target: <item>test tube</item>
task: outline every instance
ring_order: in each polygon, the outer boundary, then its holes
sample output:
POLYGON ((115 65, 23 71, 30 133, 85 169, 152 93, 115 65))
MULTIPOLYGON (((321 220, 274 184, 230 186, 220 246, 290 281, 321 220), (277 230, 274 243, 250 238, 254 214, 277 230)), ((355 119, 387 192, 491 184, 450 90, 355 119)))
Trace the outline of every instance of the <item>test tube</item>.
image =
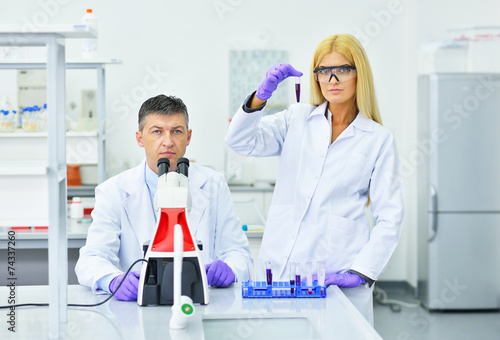
POLYGON ((253 287, 253 268, 252 264, 248 263, 247 265, 247 269, 249 277, 249 281, 248 284, 249 282, 248 286, 250 287, 253 287))
POLYGON ((267 285, 272 285, 272 277, 271 262, 267 261, 269 262, 266 262, 266 269, 267 285))
POLYGON ((289 265, 290 280, 291 294, 293 295, 295 291, 295 270, 296 272, 295 266, 295 262, 290 262, 289 265))
POLYGON ((297 289, 297 294, 301 294, 301 284, 300 267, 300 263, 296 263, 295 277, 295 281, 297 289))
POLYGON ((312 294, 312 285, 313 287, 312 280, 312 263, 310 262, 306 262, 306 275, 308 290, 308 294, 312 294))
POLYGON ((324 292, 325 278, 326 274, 325 265, 325 261, 317 261, 317 270, 318 286, 322 287, 321 288, 321 294, 325 293, 324 292))
POLYGON ((301 89, 300 82, 300 77, 296 77, 295 85, 295 89, 296 97, 297 102, 300 102, 300 87, 301 89))

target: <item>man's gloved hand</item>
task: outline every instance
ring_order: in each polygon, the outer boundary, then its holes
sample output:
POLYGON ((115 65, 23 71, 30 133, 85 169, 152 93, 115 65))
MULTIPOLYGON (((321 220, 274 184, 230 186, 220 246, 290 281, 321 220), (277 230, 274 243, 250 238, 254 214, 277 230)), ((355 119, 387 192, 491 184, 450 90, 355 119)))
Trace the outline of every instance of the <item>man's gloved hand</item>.
POLYGON ((211 286, 220 287, 225 287, 227 286, 235 281, 235 277, 234 273, 230 267, 224 262, 220 260, 216 260, 210 264, 206 265, 205 266, 207 277, 208 284, 211 286))
POLYGON ((256 93, 257 98, 266 101, 270 98, 272 94, 277 88, 278 84, 288 77, 293 76, 299 77, 303 75, 303 73, 294 69, 291 65, 287 64, 279 63, 281 64, 275 64, 267 71, 266 76, 264 80, 260 85, 256 93))
POLYGON ((332 285, 330 284, 336 285, 340 287, 351 288, 357 287, 366 282, 365 280, 356 274, 350 273, 345 273, 343 274, 338 273, 334 274, 327 274, 325 278, 325 285, 332 285))
POLYGON ((117 289, 121 282, 124 277, 125 279, 119 289, 114 296, 117 300, 128 301, 132 301, 137 300, 138 288, 140 275, 140 271, 132 271, 125 277, 125 272, 115 278, 109 283, 109 288, 112 293, 117 289))

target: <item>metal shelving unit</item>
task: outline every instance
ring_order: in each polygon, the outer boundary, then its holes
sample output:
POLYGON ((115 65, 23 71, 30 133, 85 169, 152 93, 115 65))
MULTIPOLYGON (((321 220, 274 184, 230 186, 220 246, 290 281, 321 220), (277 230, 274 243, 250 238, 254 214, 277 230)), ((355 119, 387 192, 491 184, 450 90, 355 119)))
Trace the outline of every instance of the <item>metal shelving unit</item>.
MULTIPOLYGON (((98 148, 97 171, 98 184, 102 183, 107 177, 106 169, 105 148, 106 141, 105 132, 105 65, 119 64, 122 62, 118 59, 98 60, 79 60, 67 61, 65 64, 65 69, 94 69, 97 74, 97 85, 96 89, 97 97, 97 144, 98 148)), ((47 68, 47 63, 42 61, 31 61, 21 60, 19 61, 9 61, 0 63, 0 69, 43 69, 47 68)), ((77 187, 79 188, 68 188, 68 191, 71 196, 73 190, 77 193, 83 193, 88 195, 88 191, 94 188, 77 187)), ((27 133, 27 136, 34 133, 27 133)), ((12 136, 11 133, 5 136, 12 136)), ((82 133, 84 136, 86 133, 82 133)))
MULTIPOLYGON (((0 46, 47 46, 47 62, 43 65, 47 70, 47 104, 50 109, 48 116, 48 164, 47 169, 49 192, 49 237, 48 241, 49 255, 49 283, 50 287, 49 310, 49 338, 56 339, 63 337, 66 332, 67 314, 67 250, 66 211, 67 189, 66 166, 66 149, 65 108, 66 104, 65 91, 65 72, 66 68, 65 57, 65 38, 93 38, 97 36, 97 32, 91 27, 83 25, 49 25, 40 28, 35 32, 28 32, 20 25, 1 25, 0 30, 0 46)), ((102 68, 101 78, 104 85, 104 72, 102 68)))

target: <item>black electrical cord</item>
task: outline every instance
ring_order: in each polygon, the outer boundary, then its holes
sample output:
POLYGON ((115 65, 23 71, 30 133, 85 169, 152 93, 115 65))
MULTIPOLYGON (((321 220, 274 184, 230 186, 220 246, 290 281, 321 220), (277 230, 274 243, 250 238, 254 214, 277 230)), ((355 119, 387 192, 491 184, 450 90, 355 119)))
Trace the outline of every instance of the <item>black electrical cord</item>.
MULTIPOLYGON (((94 304, 67 304, 68 307, 95 307, 103 304, 109 301, 115 294, 119 289, 123 283, 126 277, 129 273, 135 264, 139 263, 140 262, 144 262, 148 263, 148 261, 144 259, 138 259, 129 267, 117 288, 111 295, 104 300, 98 303, 94 304)), ((16 304, 4 306, 0 306, 0 309, 14 308, 23 307, 33 306, 34 307, 46 307, 50 305, 47 303, 26 303, 24 304, 16 304)))

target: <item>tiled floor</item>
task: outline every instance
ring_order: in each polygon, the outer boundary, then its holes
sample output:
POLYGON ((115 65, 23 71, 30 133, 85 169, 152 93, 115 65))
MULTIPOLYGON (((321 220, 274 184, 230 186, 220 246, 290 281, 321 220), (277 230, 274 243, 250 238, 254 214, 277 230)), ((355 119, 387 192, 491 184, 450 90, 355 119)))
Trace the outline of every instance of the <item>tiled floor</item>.
MULTIPOLYGON (((399 311, 393 311, 390 306, 380 304, 375 301, 374 306, 375 330, 386 340, 446 340, 450 339, 457 340, 494 339, 500 339, 500 311, 486 312, 429 312, 421 307, 409 307, 401 306, 399 311)), ((403 301, 412 304, 416 302, 414 295, 411 289, 405 288, 401 285, 389 285, 385 286, 381 282, 378 287, 381 288, 387 293, 387 299, 403 301)))

